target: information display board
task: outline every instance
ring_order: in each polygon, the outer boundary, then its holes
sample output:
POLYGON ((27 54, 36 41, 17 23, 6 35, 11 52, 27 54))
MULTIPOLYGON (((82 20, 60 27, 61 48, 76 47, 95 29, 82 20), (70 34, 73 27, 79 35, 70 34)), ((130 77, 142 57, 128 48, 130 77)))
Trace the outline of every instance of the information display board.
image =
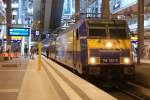
POLYGON ((9 36, 29 36, 30 32, 30 28, 9 28, 8 33, 9 36))

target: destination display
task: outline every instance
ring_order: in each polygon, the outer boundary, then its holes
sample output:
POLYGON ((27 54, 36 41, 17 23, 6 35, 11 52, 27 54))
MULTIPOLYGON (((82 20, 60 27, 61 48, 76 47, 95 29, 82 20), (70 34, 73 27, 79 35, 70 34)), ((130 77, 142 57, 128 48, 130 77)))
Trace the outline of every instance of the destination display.
POLYGON ((9 36, 29 36, 30 30, 29 28, 11 28, 8 30, 9 36))

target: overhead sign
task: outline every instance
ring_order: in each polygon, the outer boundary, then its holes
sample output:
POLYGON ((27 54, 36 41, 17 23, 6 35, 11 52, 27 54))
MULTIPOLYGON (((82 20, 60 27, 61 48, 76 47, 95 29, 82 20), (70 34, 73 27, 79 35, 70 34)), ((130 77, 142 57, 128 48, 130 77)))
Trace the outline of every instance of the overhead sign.
MULTIPOLYGON (((21 42, 22 40, 22 36, 11 36, 11 42, 21 42)), ((3 35, 3 41, 6 41, 7 40, 7 36, 5 35, 3 35)))
POLYGON ((30 30, 29 28, 10 28, 8 31, 9 36, 29 36, 30 30))
POLYGON ((20 36, 13 36, 12 35, 11 40, 17 40, 21 41, 22 39, 22 37, 20 36))
POLYGON ((132 35, 131 40, 138 40, 138 37, 137 36, 133 36, 132 35))
POLYGON ((36 34, 34 35, 39 36, 39 31, 36 31, 36 34))

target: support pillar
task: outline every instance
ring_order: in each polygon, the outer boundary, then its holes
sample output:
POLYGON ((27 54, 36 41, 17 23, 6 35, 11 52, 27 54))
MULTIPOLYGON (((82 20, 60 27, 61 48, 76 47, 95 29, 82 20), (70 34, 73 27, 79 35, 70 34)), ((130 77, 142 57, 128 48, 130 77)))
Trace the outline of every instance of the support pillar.
POLYGON ((102 0, 101 7, 101 19, 105 19, 109 20, 110 18, 110 8, 109 1, 111 0, 102 0))
POLYGON ((8 36, 8 29, 11 28, 12 24, 12 9, 11 4, 12 4, 11 0, 6 0, 7 8, 6 8, 7 22, 7 45, 9 46, 7 46, 10 50, 11 48, 10 49, 11 42, 11 38, 12 37, 8 36))
POLYGON ((144 47, 144 0, 138 0, 138 44, 137 57, 137 63, 140 64, 141 63, 140 59, 141 60, 143 45, 144 47))
POLYGON ((23 16, 24 18, 23 11, 23 0, 19 0, 19 8, 18 21, 17 23, 20 24, 24 23, 23 22, 23 16))
POLYGON ((75 16, 76 20, 78 20, 80 16, 80 0, 75 0, 75 16))

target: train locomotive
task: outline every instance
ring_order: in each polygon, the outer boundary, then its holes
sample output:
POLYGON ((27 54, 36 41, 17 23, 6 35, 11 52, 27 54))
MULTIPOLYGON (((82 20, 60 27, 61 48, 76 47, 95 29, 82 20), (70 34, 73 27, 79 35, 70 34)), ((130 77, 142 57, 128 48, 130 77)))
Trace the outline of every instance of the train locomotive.
POLYGON ((134 75, 134 64, 131 41, 130 39, 128 26, 125 20, 112 20, 90 19, 86 19, 84 20, 80 20, 74 24, 59 33, 57 37, 50 41, 49 46, 49 58, 50 58, 69 67, 79 74, 83 76, 94 76, 99 77, 104 79, 108 78, 109 79, 114 78, 112 77, 125 78, 130 77, 134 75))

